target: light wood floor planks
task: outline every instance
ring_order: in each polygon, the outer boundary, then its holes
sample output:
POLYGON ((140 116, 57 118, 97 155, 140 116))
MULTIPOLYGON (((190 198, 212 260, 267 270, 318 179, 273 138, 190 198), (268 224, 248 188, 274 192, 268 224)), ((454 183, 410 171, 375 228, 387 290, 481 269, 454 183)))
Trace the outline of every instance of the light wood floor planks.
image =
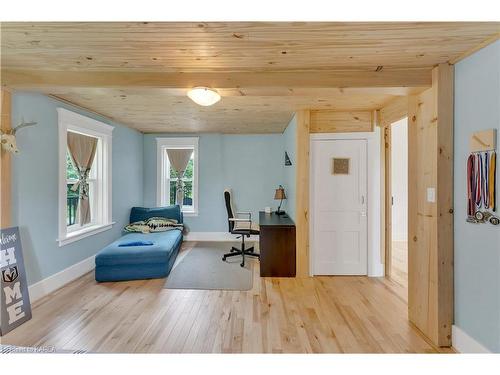
MULTIPOLYGON (((85 275, 36 303, 33 309, 33 319, 0 339, 3 344, 26 346, 50 345, 60 349, 77 349, 95 352, 214 353, 388 353, 452 351, 448 349, 438 349, 429 344, 407 320, 407 305, 401 291, 401 286, 388 279, 360 277, 320 277, 299 279, 271 278, 260 278, 258 263, 254 268, 254 285, 251 291, 177 290, 163 289, 165 279, 112 283, 95 283, 92 273, 85 275)), ((193 244, 185 243, 184 251, 193 244)))
POLYGON ((392 241, 392 248, 391 279, 401 285, 406 289, 408 288, 408 245, 407 241, 392 241))

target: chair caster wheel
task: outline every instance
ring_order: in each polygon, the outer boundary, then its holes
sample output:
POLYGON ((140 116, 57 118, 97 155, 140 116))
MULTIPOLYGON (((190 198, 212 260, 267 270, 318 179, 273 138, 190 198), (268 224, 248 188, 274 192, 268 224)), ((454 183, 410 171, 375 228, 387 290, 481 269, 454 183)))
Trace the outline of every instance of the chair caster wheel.
POLYGON ((222 259, 224 262, 226 259, 226 257, 223 256, 222 259))
POLYGON ((240 266, 243 267, 244 267, 244 263, 241 263, 240 266))

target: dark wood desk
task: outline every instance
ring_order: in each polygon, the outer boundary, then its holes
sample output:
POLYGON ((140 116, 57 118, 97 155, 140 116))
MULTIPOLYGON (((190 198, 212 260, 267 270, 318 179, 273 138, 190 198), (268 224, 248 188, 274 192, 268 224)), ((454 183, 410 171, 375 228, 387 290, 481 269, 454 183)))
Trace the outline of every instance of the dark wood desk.
POLYGON ((260 277, 296 277, 296 231, 294 221, 286 215, 276 215, 275 213, 267 214, 261 211, 259 214, 260 238, 260 277))

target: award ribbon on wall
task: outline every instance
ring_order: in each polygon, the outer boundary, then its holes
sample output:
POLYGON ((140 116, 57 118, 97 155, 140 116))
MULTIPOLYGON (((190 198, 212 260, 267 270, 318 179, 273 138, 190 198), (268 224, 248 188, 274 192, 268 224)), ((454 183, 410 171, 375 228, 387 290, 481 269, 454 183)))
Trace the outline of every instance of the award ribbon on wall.
POLYGON ((489 181, 488 179, 489 187, 488 191, 489 197, 489 208, 494 211, 496 211, 496 152, 492 151, 490 158, 489 171, 489 181))
POLYGON ((493 214, 496 210, 496 151, 486 151, 484 152, 472 152, 467 159, 467 213, 468 217, 467 221, 475 223, 480 223, 489 222, 495 225, 500 224, 500 219, 493 214))

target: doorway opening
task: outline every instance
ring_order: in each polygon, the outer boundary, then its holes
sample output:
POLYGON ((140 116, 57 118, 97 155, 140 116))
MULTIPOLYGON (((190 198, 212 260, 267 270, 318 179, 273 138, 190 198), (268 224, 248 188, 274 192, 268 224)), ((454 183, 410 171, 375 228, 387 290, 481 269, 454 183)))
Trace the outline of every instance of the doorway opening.
POLYGON ((391 223, 388 241, 390 246, 388 268, 387 276, 407 289, 408 287, 408 123, 407 118, 404 118, 391 124, 389 129, 390 141, 390 196, 389 194, 390 206, 391 223))

